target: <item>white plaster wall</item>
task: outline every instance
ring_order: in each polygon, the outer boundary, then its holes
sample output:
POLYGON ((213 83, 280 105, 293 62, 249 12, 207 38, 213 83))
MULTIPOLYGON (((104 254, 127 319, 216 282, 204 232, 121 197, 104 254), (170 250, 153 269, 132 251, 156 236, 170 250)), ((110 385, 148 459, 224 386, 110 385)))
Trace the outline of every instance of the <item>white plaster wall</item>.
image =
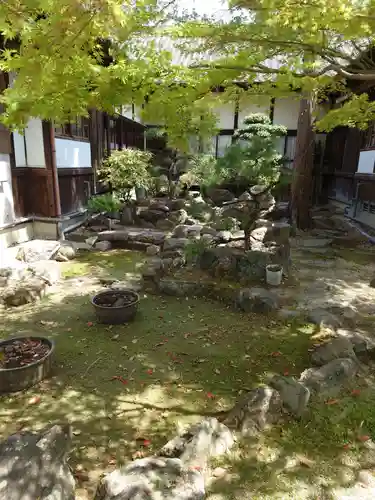
POLYGON ((299 113, 299 100, 290 97, 286 98, 278 98, 275 100, 274 117, 274 123, 279 125, 283 125, 290 130, 297 130, 298 119, 299 113))
POLYGON ((14 145, 15 161, 16 167, 23 167, 27 166, 26 158, 25 137, 25 136, 20 134, 17 132, 13 132, 13 141, 14 145))
POLYGON ((26 148, 27 166, 37 168, 45 168, 44 142, 43 139, 42 122, 40 119, 32 118, 29 122, 24 132, 25 136, 26 144, 26 148))
POLYGON ((361 151, 360 153, 358 165, 357 170, 358 173, 372 174, 375 170, 375 150, 371 150, 369 151, 361 151))
POLYGON ((10 158, 8 154, 0 154, 0 226, 4 224, 10 223, 14 221, 15 217, 14 212, 14 205, 12 189, 11 169, 10 164, 10 158))
POLYGON ((58 168, 91 168, 91 157, 90 142, 85 142, 59 138, 55 139, 57 169, 58 168))
POLYGON ((256 113, 262 113, 268 116, 270 115, 270 98, 265 98, 261 99, 255 98, 253 104, 250 99, 244 99, 240 101, 239 108, 238 125, 240 129, 243 125, 243 122, 245 118, 251 114, 256 113))
POLYGON ((220 129, 234 129, 234 123, 235 103, 224 103, 215 108, 215 111, 218 117, 217 127, 220 129))
POLYGON ((132 105, 127 105, 129 106, 122 106, 121 115, 127 118, 132 119, 133 119, 132 110, 132 105))

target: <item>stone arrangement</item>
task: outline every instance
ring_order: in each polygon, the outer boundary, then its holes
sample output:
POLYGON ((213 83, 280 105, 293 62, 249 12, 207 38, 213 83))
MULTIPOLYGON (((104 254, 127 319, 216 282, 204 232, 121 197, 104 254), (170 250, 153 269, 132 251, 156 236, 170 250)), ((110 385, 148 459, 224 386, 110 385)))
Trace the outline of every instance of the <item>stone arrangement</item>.
POLYGON ((68 242, 63 242, 40 240, 35 240, 22 244, 17 251, 16 258, 10 261, 7 266, 0 268, 0 305, 7 307, 12 307, 19 306, 34 302, 43 297, 47 292, 49 287, 58 281, 60 277, 60 269, 57 262, 67 261, 75 258, 76 252, 72 245, 68 242))
MULTIPOLYGON (((260 290, 258 285, 265 281, 266 265, 278 264, 282 266, 284 274, 288 274, 290 263, 290 239, 291 228, 288 222, 288 203, 277 203, 269 193, 257 195, 257 187, 253 187, 252 194, 246 192, 236 199, 228 190, 216 189, 209 192, 210 198, 203 199, 199 192, 191 192, 187 198, 171 200, 167 199, 147 200, 135 211, 134 226, 123 226, 114 224, 111 230, 97 231, 95 235, 85 239, 94 249, 103 251, 116 247, 138 250, 146 252, 148 260, 142 272, 146 290, 179 296, 190 295, 199 295, 222 298, 245 311, 278 309, 277 298, 265 289, 260 290), (174 277, 175 271, 187 266, 191 266, 202 271, 202 274, 215 279, 224 277, 244 285, 244 290, 229 297, 228 291, 217 290, 206 281, 199 282, 195 280, 190 283, 174 277), (257 204, 257 219, 250 237, 250 250, 244 250, 244 231, 240 229, 243 220, 256 198, 257 204), (247 289, 257 283, 257 288, 247 289)), ((93 225, 92 230, 99 229, 93 225)))

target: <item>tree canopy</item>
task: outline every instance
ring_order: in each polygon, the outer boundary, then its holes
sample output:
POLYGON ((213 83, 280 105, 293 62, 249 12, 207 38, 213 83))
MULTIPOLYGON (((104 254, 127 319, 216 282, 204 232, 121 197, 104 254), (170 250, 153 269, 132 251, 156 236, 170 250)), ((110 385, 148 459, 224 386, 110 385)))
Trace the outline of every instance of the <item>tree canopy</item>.
POLYGON ((315 92, 322 101, 331 92, 344 91, 348 96, 343 106, 328 113, 319 124, 326 131, 340 124, 365 127, 375 116, 375 108, 359 90, 364 82, 375 81, 375 61, 371 52, 375 30, 375 0, 231 0, 232 14, 223 20, 178 16, 174 0, 55 0, 0 0, 0 29, 3 35, 3 50, 0 57, 0 69, 17 75, 12 88, 5 92, 3 99, 6 105, 5 123, 14 128, 22 128, 31 116, 63 122, 76 115, 85 115, 91 106, 111 112, 122 105, 134 103, 140 107, 147 100, 149 104, 143 111, 148 121, 164 124, 172 145, 184 148, 188 135, 210 135, 215 127, 215 109, 219 102, 236 100, 243 94, 279 96, 302 91, 315 92), (218 85, 225 89, 217 99, 210 91, 218 85), (175 47, 181 56, 175 59, 175 47))

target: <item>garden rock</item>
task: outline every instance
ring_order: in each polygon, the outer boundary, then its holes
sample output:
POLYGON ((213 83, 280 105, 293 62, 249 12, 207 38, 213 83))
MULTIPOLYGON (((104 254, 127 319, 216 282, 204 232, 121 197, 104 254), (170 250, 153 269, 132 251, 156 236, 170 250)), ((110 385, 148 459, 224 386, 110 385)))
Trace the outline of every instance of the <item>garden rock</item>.
POLYGON ((41 261, 30 264, 27 268, 34 276, 41 279, 46 283, 50 285, 54 284, 58 282, 61 276, 61 269, 58 263, 51 261, 41 261))
POLYGON ((144 210, 140 211, 139 215, 138 216, 139 218, 147 221, 152 223, 156 223, 158 220, 167 218, 168 214, 168 213, 162 210, 158 210, 149 208, 149 209, 144 210))
POLYGON ((156 229, 154 224, 153 223, 142 219, 138 219, 137 221, 137 225, 140 227, 147 229, 156 229))
POLYGON ((160 219, 162 220, 158 220, 155 225, 156 227, 157 228, 164 231, 171 231, 174 229, 175 225, 176 224, 172 221, 168 219, 160 219))
POLYGON ((188 234, 188 229, 192 226, 184 225, 178 225, 174 230, 172 234, 172 237, 177 238, 187 238, 188 234))
POLYGON ((224 420, 224 424, 230 427, 233 427, 240 431, 242 436, 255 436, 259 431, 263 431, 267 426, 277 421, 281 412, 282 402, 279 393, 270 387, 266 386, 264 387, 259 387, 245 394, 236 404, 224 420))
POLYGON ((186 225, 195 225, 199 223, 200 222, 196 219, 192 217, 188 217, 185 222, 186 225))
POLYGON ((183 281, 161 278, 158 284, 159 291, 165 295, 181 297, 192 296, 199 293, 199 284, 192 282, 183 281))
POLYGON ((42 260, 48 260, 53 258, 56 254, 60 247, 60 242, 56 241, 40 240, 32 240, 21 245, 17 253, 16 258, 21 261, 28 263, 36 262, 42 260))
POLYGON ((24 278, 18 282, 10 286, 3 288, 0 295, 0 303, 10 307, 16 307, 35 302, 40 299, 45 295, 48 284, 44 279, 30 276, 24 278))
POLYGON ((69 244, 69 242, 65 242, 60 245, 60 246, 57 252, 54 257, 55 260, 61 262, 72 260, 74 259, 76 255, 76 251, 72 244, 69 244))
POLYGON ((333 394, 338 392, 345 383, 346 383, 356 375, 359 369, 359 363, 355 360, 351 358, 344 358, 334 360, 318 368, 310 368, 301 373, 300 382, 307 386, 311 391, 320 394, 333 394))
POLYGON ((340 338, 344 338, 350 341, 354 351, 355 355, 362 360, 367 360, 375 359, 375 341, 369 336, 365 334, 344 329, 338 329, 337 332, 340 338))
POLYGON ((0 500, 74 500, 75 496, 74 492, 75 482, 69 467, 66 462, 71 446, 71 430, 69 425, 56 425, 37 434, 29 432, 14 434, 0 444, 0 500))
POLYGON ((104 252, 112 249, 112 245, 110 241, 108 241, 102 240, 104 241, 99 241, 96 243, 94 248, 99 251, 103 251, 104 252))
POLYGON ((321 327, 326 327, 336 329, 341 326, 341 322, 339 318, 332 313, 326 309, 321 308, 317 308, 308 312, 308 317, 307 315, 308 320, 317 325, 321 327))
POLYGON ((211 227, 207 226, 201 226, 201 235, 203 235, 207 234, 215 237, 217 234, 217 230, 211 227))
POLYGON ((112 472, 103 478, 98 487, 94 500, 203 500, 205 496, 204 479, 202 473, 197 470, 185 469, 181 460, 174 458, 151 457, 137 460, 136 460, 125 466, 112 472))
POLYGON ((230 231, 221 231, 217 233, 217 239, 222 242, 227 242, 231 241, 232 237, 232 235, 230 231))
POLYGON ((161 255, 163 259, 171 259, 180 258, 184 257, 184 250, 180 248, 178 248, 171 250, 163 251, 161 255))
POLYGON ((160 247, 156 245, 149 245, 146 250, 146 254, 150 256, 154 256, 159 254, 160 252, 160 247))
POLYGON ((303 414, 307 407, 310 397, 310 390, 302 383, 290 377, 280 376, 276 376, 271 380, 270 385, 279 392, 283 405, 294 414, 298 419, 303 414))
POLYGON ((277 222, 279 223, 273 223, 270 225, 259 227, 251 232, 251 238, 264 243, 270 241, 274 241, 278 245, 287 243, 289 241, 290 235, 291 226, 287 223, 277 222))
POLYGON ((317 366, 321 366, 335 359, 342 358, 351 358, 355 359, 355 354, 352 343, 344 337, 336 337, 321 345, 315 348, 312 354, 312 360, 313 364, 317 366))
POLYGON ((166 203, 157 201, 153 201, 149 206, 149 210, 153 210, 169 213, 170 210, 166 203))
POLYGON ((208 245, 214 242, 217 239, 213 236, 208 234, 205 234, 200 237, 201 241, 205 242, 208 245))
POLYGON ((179 210, 184 209, 187 203, 187 200, 180 198, 182 199, 170 200, 168 204, 171 212, 179 210))
POLYGON ((166 238, 164 242, 163 247, 163 251, 174 250, 180 248, 184 248, 188 245, 189 241, 189 239, 185 238, 166 238))
POLYGON ((238 199, 240 201, 251 201, 253 199, 250 193, 245 191, 245 192, 240 195, 238 199))
POLYGON ((231 201, 234 199, 234 195, 228 190, 226 189, 212 188, 208 190, 207 194, 214 204, 219 205, 220 205, 226 202, 231 201))
POLYGON ((170 213, 168 219, 174 223, 174 225, 179 224, 184 224, 186 220, 188 217, 188 213, 183 209, 179 209, 181 210, 174 211, 170 213))
POLYGON ((205 469, 209 459, 220 456, 228 452, 234 444, 234 436, 227 426, 220 422, 215 418, 208 418, 189 428, 181 434, 177 436, 170 441, 160 450, 159 455, 167 457, 179 457, 186 467, 199 466, 205 469))
POLYGON ((126 247, 132 242, 136 241, 149 244, 161 245, 166 237, 165 233, 161 231, 149 229, 131 228, 125 230, 121 230, 105 231, 98 234, 98 239, 101 241, 105 240, 118 243, 122 243, 126 247))
POLYGON ((242 311, 247 312, 251 312, 255 313, 266 314, 274 311, 279 308, 279 301, 277 296, 264 288, 247 288, 240 290, 237 300, 237 305, 242 311))
POLYGON ((206 418, 188 431, 191 436, 184 448, 183 452, 180 457, 181 460, 185 465, 206 467, 208 460, 225 454, 230 450, 234 443, 234 438, 232 432, 225 425, 221 423, 215 418, 206 418))

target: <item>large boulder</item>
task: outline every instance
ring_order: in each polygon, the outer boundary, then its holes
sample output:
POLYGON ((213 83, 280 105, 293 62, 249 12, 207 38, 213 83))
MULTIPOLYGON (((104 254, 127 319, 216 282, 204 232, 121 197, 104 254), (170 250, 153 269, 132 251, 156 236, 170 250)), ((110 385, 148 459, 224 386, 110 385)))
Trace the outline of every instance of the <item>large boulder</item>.
POLYGON ((231 201, 235 198, 233 194, 229 190, 225 189, 215 188, 210 188, 212 189, 208 189, 207 194, 214 204, 219 205, 221 205, 226 202, 231 201))
POLYGON ((189 239, 185 238, 166 238, 163 245, 163 251, 166 251, 178 249, 184 249, 189 243, 189 239))
POLYGON ((310 390, 302 383, 290 377, 280 376, 276 376, 271 380, 270 385, 279 392, 283 405, 297 417, 302 416, 306 409, 310 398, 310 390))
POLYGON ((58 250, 54 256, 54 260, 61 262, 69 261, 74 259, 76 255, 76 251, 72 243, 67 241, 63 241, 58 249, 58 250))
POLYGON ((335 394, 340 391, 343 385, 349 382, 357 373, 359 369, 359 363, 355 360, 351 358, 343 358, 339 359, 336 359, 318 368, 310 368, 304 371, 301 375, 299 381, 306 386, 313 392, 318 394, 329 395, 335 394))
POLYGON ((259 387, 247 393, 241 397, 234 407, 228 414, 223 423, 229 427, 233 427, 240 431, 242 436, 249 436, 256 435, 259 431, 263 431, 266 427, 277 421, 281 413, 282 402, 279 393, 275 390, 267 386, 263 387, 259 387))
POLYGON ((158 220, 167 218, 168 214, 168 212, 162 210, 147 208, 149 209, 142 210, 138 215, 139 218, 152 223, 156 223, 158 220))
POLYGON ((69 467, 66 462, 71 446, 71 430, 69 425, 56 425, 37 434, 29 432, 14 434, 0 444, 0 500, 74 500, 75 482, 69 467))
POLYGON ((278 222, 266 225, 255 229, 251 232, 251 238, 260 242, 265 243, 271 241, 273 241, 280 245, 288 242, 290 237, 291 227, 288 223, 278 222))
POLYGON ((6 268, 1 271, 2 276, 0 279, 1 286, 0 291, 0 303, 9 307, 15 307, 35 302, 46 294, 47 288, 58 281, 60 277, 60 269, 58 263, 54 261, 49 260, 47 261, 37 261, 30 264, 21 264, 14 267, 6 268))
POLYGON ((166 219, 160 219, 155 223, 156 228, 165 231, 171 231, 174 229, 175 225, 175 224, 172 220, 166 219))
POLYGON ((114 471, 103 478, 98 487, 94 500, 203 500, 205 497, 204 478, 201 472, 195 469, 186 469, 180 459, 174 458, 151 457, 137 460, 121 468, 114 471))
POLYGON ((164 446, 159 453, 159 455, 169 457, 179 457, 186 467, 199 466, 206 469, 209 459, 223 455, 229 451, 234 444, 234 436, 227 426, 220 422, 215 418, 208 418, 189 428, 181 434, 175 437, 164 446))
POLYGON ((24 262, 29 263, 36 262, 42 260, 48 260, 53 258, 58 251, 61 245, 59 241, 41 240, 36 239, 22 244, 19 249, 17 253, 17 259, 24 262))
POLYGON ((271 292, 263 288, 253 287, 255 288, 245 288, 240 290, 237 299, 237 304, 238 308, 245 312, 250 312, 264 314, 270 313, 276 311, 279 307, 279 301, 277 296, 271 292))
POLYGON ((340 358, 356 358, 352 342, 348 339, 344 337, 336 337, 320 345, 315 348, 312 354, 312 360, 313 364, 317 366, 321 366, 334 360, 340 358))

